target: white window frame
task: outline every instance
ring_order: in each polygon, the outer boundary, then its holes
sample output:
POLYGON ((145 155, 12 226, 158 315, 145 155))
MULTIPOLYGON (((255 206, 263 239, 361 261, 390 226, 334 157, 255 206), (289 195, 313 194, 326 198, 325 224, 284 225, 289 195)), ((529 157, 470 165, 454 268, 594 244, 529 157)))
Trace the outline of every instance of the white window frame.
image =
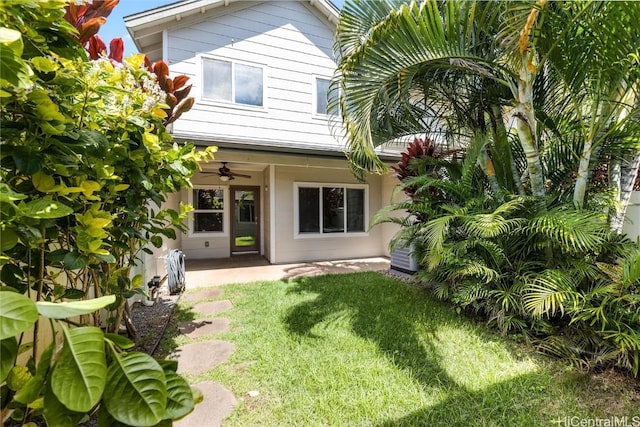
POLYGON ((258 111, 266 110, 267 106, 267 68, 265 64, 254 63, 246 61, 240 61, 228 58, 220 57, 209 55, 199 55, 199 99, 201 103, 212 105, 221 106, 258 111), (239 64, 262 69, 262 105, 260 106, 235 102, 235 67, 239 64), (204 96, 204 83, 205 79, 204 70, 204 64, 206 60, 226 62, 231 64, 231 101, 208 98, 204 96))
POLYGON ((333 238, 364 237, 369 235, 369 184, 363 184, 325 183, 311 182, 294 182, 294 198, 294 239, 317 238, 333 238), (344 220, 345 228, 343 232, 323 233, 323 216, 322 187, 343 188, 345 191, 345 199, 344 220), (300 233, 299 228, 300 224, 299 201, 299 188, 317 188, 320 190, 319 211, 319 233, 314 233, 306 232, 300 233), (364 213, 364 231, 360 232, 348 232, 346 227, 347 221, 346 189, 360 189, 364 190, 364 213))
MULTIPOLYGON (((320 75, 312 75, 313 96, 312 109, 312 113, 315 118, 322 119, 328 119, 334 115, 327 113, 322 113, 318 112, 318 80, 327 80, 330 84, 332 79, 331 77, 320 75)), ((328 92, 327 95, 328 98, 328 92)))
POLYGON ((230 192, 228 186, 212 185, 193 185, 193 188, 188 189, 188 201, 190 205, 194 207, 194 210, 189 213, 188 220, 188 237, 227 237, 229 234, 230 223, 229 218, 230 207, 229 203, 230 192), (195 209, 195 207, 193 197, 193 191, 201 189, 210 190, 223 189, 223 206, 222 210, 201 210, 195 209), (223 219, 223 231, 219 232, 198 232, 194 231, 195 215, 197 213, 217 213, 222 211, 223 219))

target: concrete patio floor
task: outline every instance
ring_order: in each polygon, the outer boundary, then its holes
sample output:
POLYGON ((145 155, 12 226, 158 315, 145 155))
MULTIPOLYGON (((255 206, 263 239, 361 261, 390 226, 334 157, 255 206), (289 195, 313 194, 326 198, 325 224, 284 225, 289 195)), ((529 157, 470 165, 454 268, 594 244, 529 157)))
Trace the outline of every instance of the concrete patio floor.
POLYGON ((270 264, 264 257, 257 255, 239 255, 223 259, 185 260, 186 274, 186 290, 203 287, 216 286, 234 283, 245 283, 249 282, 288 279, 337 273, 348 273, 368 271, 385 271, 390 268, 390 259, 383 257, 329 261, 284 264, 270 264))

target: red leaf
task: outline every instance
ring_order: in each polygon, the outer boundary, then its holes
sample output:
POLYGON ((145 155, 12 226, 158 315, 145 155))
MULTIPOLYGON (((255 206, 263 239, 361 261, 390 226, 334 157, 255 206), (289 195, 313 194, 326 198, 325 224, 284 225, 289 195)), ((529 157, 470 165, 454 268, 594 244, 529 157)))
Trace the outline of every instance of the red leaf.
POLYGON ((144 61, 144 65, 147 69, 149 72, 153 72, 153 66, 149 58, 145 54, 144 61))
MULTIPOLYGON (((188 96, 193 85, 189 85, 180 90, 176 90, 173 94, 174 94, 178 101, 180 101, 188 96)), ((174 86, 175 84, 175 78, 174 80, 174 86)))
POLYGON ((83 46, 92 36, 96 35, 102 25, 106 22, 106 18, 102 17, 98 17, 87 21, 81 24, 79 28, 79 41, 83 46))
POLYGON ((112 11, 119 2, 119 0, 95 0, 91 3, 89 3, 84 13, 84 17, 88 20, 98 17, 108 17, 112 11))
POLYGON ((194 98, 187 98, 178 105, 173 114, 165 119, 164 124, 165 126, 173 122, 179 118, 183 113, 190 110, 195 102, 194 98))
POLYGON ((104 42, 99 35, 96 34, 89 39, 89 45, 88 50, 91 60, 97 60, 103 52, 106 52, 106 46, 104 42))
POLYGON ((186 84, 186 83, 189 79, 189 77, 185 75, 178 75, 180 76, 176 76, 173 80, 174 88, 176 91, 186 84))
POLYGON ((121 63, 123 59, 124 44, 122 38, 114 38, 110 43, 110 51, 109 58, 118 62, 121 63))
POLYGON ((176 114, 181 114, 188 111, 193 107, 195 100, 194 98, 188 98, 184 100, 179 104, 178 105, 176 109, 176 114))
POLYGON ((169 93, 170 94, 167 94, 165 102, 170 107, 170 111, 171 110, 175 107, 178 102, 178 99, 173 94, 169 93))
POLYGON ((71 24, 78 30, 80 26, 84 21, 84 13, 86 12, 87 6, 86 4, 82 5, 77 4, 70 2, 66 7, 64 18, 66 20, 71 24))
POLYGON ((174 91, 174 86, 173 81, 171 78, 167 78, 166 81, 166 85, 167 89, 166 92, 169 93, 173 93, 174 91))
POLYGON ((159 81, 169 76, 169 70, 167 64, 165 63, 161 60, 157 61, 153 64, 153 70, 156 75, 157 76, 159 81))

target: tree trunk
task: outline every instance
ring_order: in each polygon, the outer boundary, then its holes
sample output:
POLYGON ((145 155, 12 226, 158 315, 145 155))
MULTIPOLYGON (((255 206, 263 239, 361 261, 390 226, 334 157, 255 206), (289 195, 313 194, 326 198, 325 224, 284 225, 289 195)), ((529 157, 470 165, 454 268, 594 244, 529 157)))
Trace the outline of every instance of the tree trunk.
POLYGON ((588 183, 591 156, 593 148, 593 141, 589 138, 584 144, 579 164, 576 178, 576 182, 574 187, 573 202, 576 209, 582 209, 584 206, 585 197, 588 183))
POLYGON ((611 229, 621 235, 627 208, 629 204, 634 185, 638 175, 638 171, 640 167, 640 151, 637 151, 633 157, 623 159, 620 170, 620 177, 619 181, 620 185, 619 190, 619 198, 615 206, 615 212, 611 219, 611 229))
POLYGON ((546 194, 544 177, 537 137, 537 124, 533 102, 533 85, 537 72, 538 65, 536 52, 531 39, 535 37, 535 29, 537 17, 546 4, 546 0, 538 0, 537 7, 532 8, 526 23, 520 32, 518 49, 520 57, 519 72, 519 77, 517 81, 517 93, 514 93, 516 104, 512 114, 515 119, 515 125, 523 151, 526 157, 530 188, 532 195, 542 197, 546 194))
POLYGON ((535 116, 533 112, 532 97, 529 102, 520 102, 514 110, 513 115, 515 119, 515 124, 521 145, 526 157, 529 180, 532 195, 542 197, 546 194, 545 189, 543 171, 537 144, 535 129, 536 127, 535 116))

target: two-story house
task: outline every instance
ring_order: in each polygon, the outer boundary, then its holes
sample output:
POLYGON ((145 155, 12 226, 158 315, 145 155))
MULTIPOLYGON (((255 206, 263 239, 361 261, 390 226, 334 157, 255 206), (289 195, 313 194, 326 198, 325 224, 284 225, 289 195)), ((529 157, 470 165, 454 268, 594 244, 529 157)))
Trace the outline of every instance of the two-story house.
POLYGON ((195 209, 188 225, 189 232, 171 244, 183 251, 188 259, 219 258, 250 252, 263 254, 272 264, 388 255, 388 243, 396 230, 390 224, 369 228, 371 217, 390 200, 396 181, 394 177, 373 175, 362 184, 353 177, 344 154, 344 144, 330 128, 332 120, 327 113, 327 89, 334 72, 333 38, 339 12, 329 0, 271 1, 186 0, 125 17, 126 25, 139 50, 153 61, 161 59, 168 63, 172 74, 185 74, 191 78, 194 107, 173 124, 172 133, 177 141, 191 141, 200 146, 214 145, 219 147, 215 162, 203 165, 204 171, 193 178, 194 189, 174 196, 169 203, 190 202, 195 209))

